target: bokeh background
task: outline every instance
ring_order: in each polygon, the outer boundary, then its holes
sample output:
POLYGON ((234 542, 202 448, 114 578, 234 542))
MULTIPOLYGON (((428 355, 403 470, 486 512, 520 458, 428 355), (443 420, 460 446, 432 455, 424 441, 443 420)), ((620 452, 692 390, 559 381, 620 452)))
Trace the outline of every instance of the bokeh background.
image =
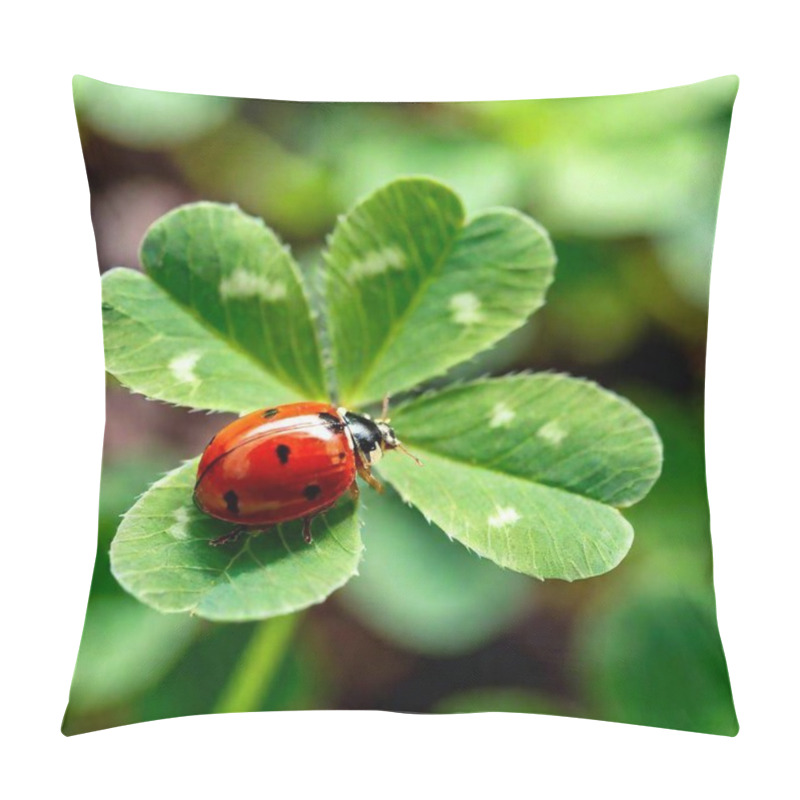
POLYGON ((631 399, 655 422, 664 443, 664 473, 646 500, 625 512, 637 532, 633 547, 621 565, 607 575, 575 583, 535 581, 479 559, 393 498, 378 505, 363 491, 366 554, 360 575, 326 601, 290 622, 223 624, 152 611, 124 593, 109 572, 108 549, 120 517, 154 478, 198 453, 230 416, 193 413, 130 394, 109 377, 97 557, 82 640, 63 731, 74 734, 145 720, 226 710, 244 664, 263 663, 262 678, 250 692, 251 707, 261 709, 380 709, 409 712, 516 711, 578 716, 730 735, 738 730, 715 614, 703 443, 703 397, 709 273, 720 184, 737 80, 731 76, 694 85, 635 95, 538 101, 420 104, 299 103, 210 97, 128 89, 82 78, 74 79, 77 115, 90 189, 100 271, 116 266, 138 267, 137 248, 149 224, 175 206, 200 199, 234 203, 265 220, 287 244, 312 281, 320 267, 320 253, 338 215, 367 193, 399 175, 426 174, 444 181, 460 193, 469 212, 500 204, 516 207, 538 219, 552 235, 559 261, 546 304, 524 328, 447 378, 529 369, 563 371, 587 377, 631 399))

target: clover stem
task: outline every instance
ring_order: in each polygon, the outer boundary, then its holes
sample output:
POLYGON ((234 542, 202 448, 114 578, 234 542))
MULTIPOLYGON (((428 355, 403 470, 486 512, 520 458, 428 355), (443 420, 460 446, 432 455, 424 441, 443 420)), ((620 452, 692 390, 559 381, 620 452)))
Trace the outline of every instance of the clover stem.
POLYGON ((213 709, 214 713, 242 712, 259 710, 263 699, 270 688, 289 648, 295 631, 304 614, 296 613, 264 620, 258 623, 227 683, 223 689, 213 709))

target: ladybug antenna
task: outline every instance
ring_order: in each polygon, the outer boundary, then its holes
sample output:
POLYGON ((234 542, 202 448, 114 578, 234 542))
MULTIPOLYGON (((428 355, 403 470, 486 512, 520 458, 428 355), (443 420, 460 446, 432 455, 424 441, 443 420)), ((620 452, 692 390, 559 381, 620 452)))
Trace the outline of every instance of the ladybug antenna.
POLYGON ((419 466, 423 466, 423 463, 415 456, 403 445, 399 442, 397 442, 396 447, 400 451, 411 458, 419 466))
POLYGON ((388 414, 390 399, 390 395, 386 394, 383 399, 381 417, 382 420, 389 421, 387 416, 388 414))

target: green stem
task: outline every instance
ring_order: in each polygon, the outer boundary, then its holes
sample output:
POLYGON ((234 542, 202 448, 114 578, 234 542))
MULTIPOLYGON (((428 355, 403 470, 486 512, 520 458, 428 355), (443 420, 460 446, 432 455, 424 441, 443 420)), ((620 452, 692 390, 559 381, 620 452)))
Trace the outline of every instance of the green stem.
POLYGON ((270 687, 290 645, 294 631, 303 615, 296 613, 264 620, 257 625, 228 682, 221 693, 213 710, 215 713, 242 712, 259 710, 261 701, 270 687))

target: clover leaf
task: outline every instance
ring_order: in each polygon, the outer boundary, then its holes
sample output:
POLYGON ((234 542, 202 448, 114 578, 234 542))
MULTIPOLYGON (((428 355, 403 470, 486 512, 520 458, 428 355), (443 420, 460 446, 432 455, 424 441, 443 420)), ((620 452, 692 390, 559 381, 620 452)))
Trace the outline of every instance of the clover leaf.
POLYGON ((153 398, 200 409, 243 412, 265 405, 326 397, 319 342, 300 273, 291 256, 264 224, 233 207, 200 202, 171 211, 150 228, 140 250, 145 274, 127 269, 112 269, 103 276, 103 316, 107 370, 132 390, 153 398))

